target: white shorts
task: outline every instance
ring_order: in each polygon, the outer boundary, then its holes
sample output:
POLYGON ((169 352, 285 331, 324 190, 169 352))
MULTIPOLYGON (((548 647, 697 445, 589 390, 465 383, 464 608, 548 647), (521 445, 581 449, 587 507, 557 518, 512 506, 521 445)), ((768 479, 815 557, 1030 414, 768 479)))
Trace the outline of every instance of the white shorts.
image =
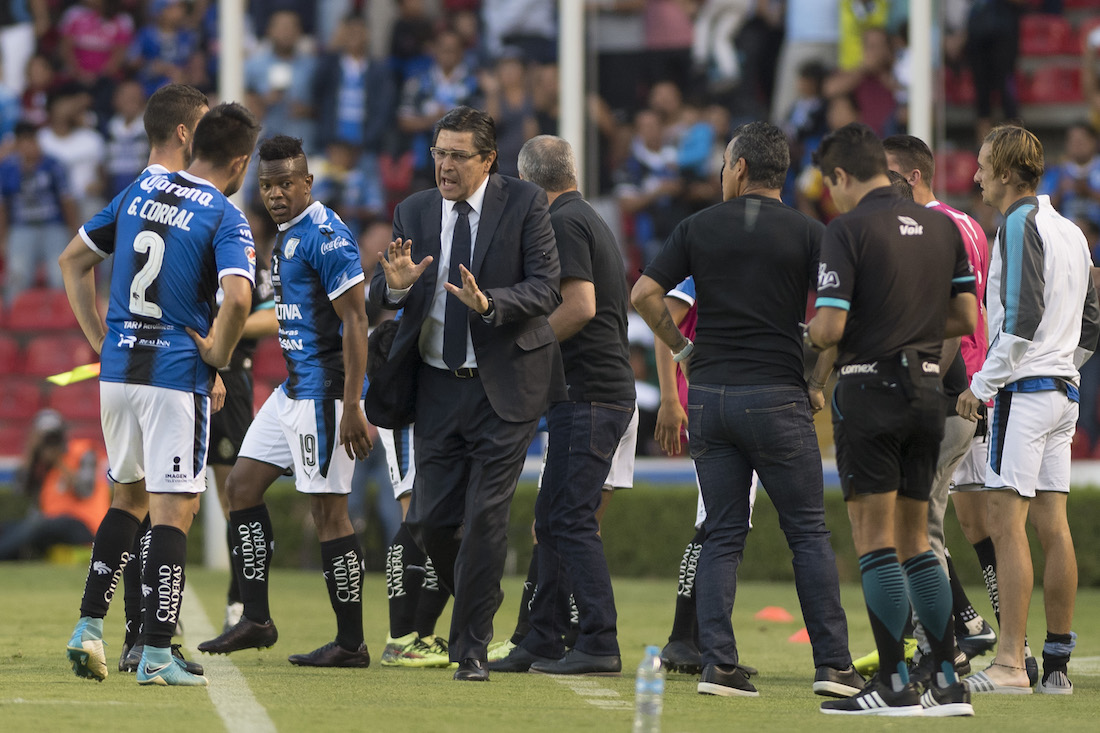
MULTIPOLYGON (((752 530, 752 514, 754 509, 759 483, 758 476, 754 469, 751 475, 749 494, 749 529, 752 530)), ((703 525, 707 515, 704 503, 701 494, 697 472, 695 473, 698 494, 697 497, 697 514, 694 526, 696 530, 700 529, 703 525)))
POLYGON ((296 488, 299 492, 309 494, 350 494, 355 461, 339 443, 339 423, 343 408, 343 401, 339 399, 317 400, 294 400, 289 398, 280 386, 266 400, 247 431, 238 456, 270 464, 283 469, 293 467, 296 488))
POLYGON ((209 396, 154 386, 101 381, 101 423, 110 466, 108 474, 113 482, 129 484, 145 479, 147 491, 154 493, 200 493, 205 491, 210 409, 209 396))
POLYGON ((395 499, 399 499, 411 493, 415 476, 414 451, 413 440, 414 434, 412 425, 396 431, 384 428, 378 428, 379 438, 385 452, 395 499))
POLYGON ((988 436, 974 436, 968 451, 963 457, 956 469, 949 485, 949 492, 962 492, 979 490, 984 487, 988 462, 989 448, 988 436))
POLYGON ((603 491, 632 488, 634 474, 637 438, 637 431, 639 418, 637 407, 635 407, 633 414, 612 458, 610 469, 603 486, 603 491))
POLYGON ((1080 407, 1059 390, 1029 393, 1001 391, 997 396, 990 424, 990 453, 985 482, 986 489, 1012 489, 1022 497, 1033 498, 1037 491, 1069 492, 1070 481, 1071 446, 1080 407))

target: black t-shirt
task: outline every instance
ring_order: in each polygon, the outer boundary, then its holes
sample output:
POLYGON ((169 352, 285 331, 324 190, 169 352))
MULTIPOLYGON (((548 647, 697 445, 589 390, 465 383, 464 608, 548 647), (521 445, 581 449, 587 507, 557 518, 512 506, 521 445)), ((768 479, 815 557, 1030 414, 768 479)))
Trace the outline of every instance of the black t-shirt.
POLYGON ((577 333, 560 344, 570 400, 587 402, 633 400, 635 396, 634 379, 629 359, 627 328, 627 282, 621 254, 613 235, 603 220, 578 192, 570 191, 559 196, 550 206, 550 216, 556 239, 562 279, 575 278, 593 283, 596 301, 595 316, 577 333))
POLYGON ((960 292, 975 293, 975 280, 960 234, 951 219, 896 195, 890 187, 870 191, 854 209, 829 223, 822 245, 817 290, 817 307, 830 306, 848 310, 847 324, 840 343, 836 365, 891 359, 906 348, 914 348, 920 357, 934 361, 939 360, 950 298, 960 292))
MULTIPOLYGON (((269 267, 257 266, 255 276, 255 286, 252 292, 251 313, 264 308, 274 308, 274 291, 269 267)), ((247 368, 251 368, 251 362, 258 345, 258 339, 243 338, 240 339, 231 356, 230 367, 234 369, 245 368, 247 363, 247 368)))
POLYGON ((694 277, 698 314, 694 352, 690 362, 692 381, 704 384, 742 385, 777 384, 804 386, 804 363, 799 322, 805 317, 807 297, 815 282, 823 224, 771 198, 750 194, 708 208, 682 221, 644 273, 668 290, 690 275, 694 277))
POLYGON ((964 361, 960 350, 942 376, 945 396, 948 398, 946 416, 957 416, 956 407, 957 397, 963 393, 969 386, 969 382, 964 361))

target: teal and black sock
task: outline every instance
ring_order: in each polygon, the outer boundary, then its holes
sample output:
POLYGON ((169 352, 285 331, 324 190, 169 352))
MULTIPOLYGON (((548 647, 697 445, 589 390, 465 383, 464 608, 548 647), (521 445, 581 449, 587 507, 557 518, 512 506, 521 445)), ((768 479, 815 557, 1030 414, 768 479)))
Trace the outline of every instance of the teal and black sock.
POLYGON ((907 618, 911 615, 904 579, 895 548, 890 547, 872 551, 860 557, 860 566, 863 589, 873 634, 879 654, 881 679, 896 690, 908 683, 909 679, 904 654, 903 632, 907 618))
POLYGON ((269 604, 269 573, 274 546, 272 523, 265 503, 253 507, 230 512, 229 523, 233 538, 232 559, 237 576, 244 610, 244 616, 255 623, 264 624, 271 620, 269 604))
POLYGON ((131 558, 134 542, 140 523, 132 514, 117 508, 112 508, 107 511, 96 533, 80 611, 81 617, 104 618, 121 579, 125 566, 131 558))
POLYGON ((421 595, 427 560, 425 553, 419 548, 406 524, 402 522, 387 551, 386 570, 386 582, 389 611, 390 638, 399 639, 416 630, 416 614, 421 595))
POLYGON ((168 525, 158 525, 151 528, 148 556, 143 575, 143 584, 153 590, 146 600, 142 632, 144 644, 149 647, 168 648, 177 625, 183 596, 187 541, 186 535, 179 529, 168 525))
POLYGON ((537 588, 538 572, 538 553, 539 547, 536 543, 532 549, 531 560, 521 596, 516 627, 510 641, 514 644, 520 644, 530 630, 529 618, 531 602, 537 588))
POLYGON ((955 645, 951 607, 952 603, 950 585, 947 576, 935 555, 930 549, 907 560, 902 566, 909 599, 924 628, 938 673, 943 675, 943 679, 933 679, 940 686, 952 684, 957 680, 954 669, 955 645))
POLYGON ((705 533, 700 528, 685 548, 681 559, 673 623, 668 642, 681 641, 693 641, 696 633, 696 611, 694 591, 698 562, 705 533))
POLYGON ((1053 672, 1059 671, 1064 673, 1068 671, 1068 663, 1076 644, 1077 633, 1071 631, 1067 634, 1055 634, 1048 631, 1043 650, 1043 677, 1044 681, 1053 672))
POLYGON ((419 598, 415 608, 415 628, 419 636, 424 637, 434 635, 437 622, 450 597, 449 593, 441 586, 438 575, 430 558, 425 558, 424 573, 419 598))
POLYGON ((978 558, 990 602, 999 626, 999 594, 997 581, 995 549, 991 538, 987 537, 973 545, 978 558))
POLYGON ((336 642, 343 648, 350 651, 357 651, 364 640, 362 612, 362 580, 365 569, 362 552, 357 536, 353 534, 321 543, 322 562, 331 604, 336 616, 337 626, 336 642))

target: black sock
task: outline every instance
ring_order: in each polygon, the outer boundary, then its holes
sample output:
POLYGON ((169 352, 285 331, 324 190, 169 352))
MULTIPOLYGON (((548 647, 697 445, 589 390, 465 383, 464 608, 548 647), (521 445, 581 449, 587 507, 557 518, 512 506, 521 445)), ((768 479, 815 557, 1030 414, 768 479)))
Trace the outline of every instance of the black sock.
POLYGON ((990 602, 999 626, 999 595, 996 571, 996 556, 994 546, 990 536, 973 545, 979 561, 990 602))
POLYGON ((439 581, 438 575, 430 558, 426 558, 425 572, 415 613, 415 629, 421 638, 434 635, 437 622, 450 597, 449 593, 443 589, 439 581))
POLYGON ((125 632, 124 643, 132 648, 138 641, 140 635, 143 601, 143 597, 141 589, 142 567, 141 559, 143 539, 149 528, 149 519, 147 515, 140 525, 133 542, 130 559, 126 564, 123 572, 124 590, 125 632))
MULTIPOLYGON (((238 576, 231 564, 230 581, 227 593, 227 605, 237 603, 243 603, 240 592, 240 588, 238 576)), ((234 537, 233 526, 227 522, 226 531, 227 544, 231 558, 234 545, 234 537)))
POLYGON ((565 625, 566 631, 563 638, 565 648, 572 649, 575 644, 580 632, 579 621, 579 611, 577 607, 574 595, 570 593, 564 606, 563 612, 566 616, 566 621, 565 625))
POLYGON ((705 533, 700 528, 685 548, 681 559, 673 625, 668 642, 681 641, 693 641, 696 627, 696 611, 694 590, 697 567, 705 533))
POLYGON ((947 564, 948 575, 952 596, 952 610, 955 620, 956 635, 964 636, 970 633, 966 626, 967 622, 977 619, 979 615, 970 602, 963 587, 958 579, 956 570, 951 555, 945 551, 947 564))
POLYGON ((148 557, 143 576, 143 584, 153 590, 146 599, 142 632, 144 645, 159 648, 169 648, 176 628, 182 603, 187 544, 187 537, 180 529, 167 525, 156 525, 151 528, 148 557))
POLYGON ((244 616, 256 623, 266 623, 271 619, 268 592, 269 573, 274 544, 272 526, 266 503, 249 508, 230 512, 230 529, 233 534, 232 561, 237 574, 241 598, 244 605, 244 616))
POLYGON ((343 648, 350 651, 358 650, 364 641, 362 610, 362 578, 364 570, 363 556, 357 536, 353 534, 321 543, 321 553, 326 583, 337 622, 336 642, 343 648))
POLYGON ((905 581, 894 547, 872 551, 859 558, 863 591, 869 615, 871 627, 880 659, 880 674, 882 680, 896 690, 909 681, 904 653, 903 630, 912 615, 905 586, 905 581))
POLYGON ((527 576, 523 588, 520 601, 516 626, 510 641, 514 644, 520 644, 530 630, 529 618, 531 601, 537 588, 538 568, 538 543, 532 547, 532 553, 527 576))
POLYGON ((111 508, 106 513, 96 533, 85 587, 80 609, 80 615, 95 618, 104 618, 122 575, 125 566, 131 556, 134 542, 140 523, 136 517, 121 509, 111 508))
POLYGON ((950 586, 947 576, 935 555, 930 549, 907 560, 902 567, 906 588, 911 604, 922 624, 937 668, 932 684, 939 686, 954 684, 956 680, 954 668, 955 644, 951 607, 950 586), (944 677, 939 679, 939 673, 944 677))
POLYGON ((398 639, 416 630, 416 613, 421 595, 426 563, 426 555, 416 544, 407 526, 402 522, 387 551, 386 572, 386 582, 389 610, 390 638, 398 639))
POLYGON ((1055 634, 1048 631, 1043 650, 1043 661, 1044 681, 1050 673, 1059 671, 1064 673, 1068 671, 1068 663, 1076 642, 1076 634, 1072 632, 1065 634, 1055 634))

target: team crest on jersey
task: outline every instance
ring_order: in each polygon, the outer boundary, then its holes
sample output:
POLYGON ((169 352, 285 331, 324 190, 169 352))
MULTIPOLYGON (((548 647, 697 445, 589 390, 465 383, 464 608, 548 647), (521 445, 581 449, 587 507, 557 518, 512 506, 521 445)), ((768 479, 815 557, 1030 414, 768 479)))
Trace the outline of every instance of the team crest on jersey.
POLYGON ((248 261, 253 267, 256 265, 256 255, 254 247, 250 246, 245 246, 245 254, 248 261))
POLYGON ((902 235, 923 235, 923 226, 919 224, 916 220, 910 217, 898 215, 897 218, 900 223, 899 230, 902 235))
POLYGON ((284 257, 287 259, 291 259, 300 241, 300 237, 291 237, 286 243, 284 247, 284 257))

